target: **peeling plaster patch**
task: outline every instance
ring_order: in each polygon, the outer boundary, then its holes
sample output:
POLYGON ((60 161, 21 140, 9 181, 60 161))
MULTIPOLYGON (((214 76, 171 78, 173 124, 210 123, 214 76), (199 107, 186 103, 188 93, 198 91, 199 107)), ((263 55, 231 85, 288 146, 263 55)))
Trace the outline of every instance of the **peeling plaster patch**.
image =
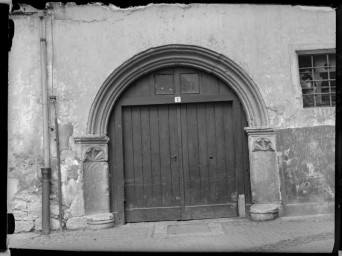
POLYGON ((179 3, 173 4, 162 4, 164 3, 158 4, 151 3, 145 6, 135 6, 124 8, 119 7, 112 4, 108 4, 110 5, 108 7, 104 6, 101 6, 107 8, 108 8, 114 11, 132 11, 145 10, 145 9, 150 7, 153 6, 157 7, 162 6, 175 6, 180 8, 187 9, 192 7, 192 4, 177 4, 179 3))
POLYGON ((334 154, 335 140, 334 142, 335 131, 335 127, 325 126, 319 127, 312 127, 292 129, 287 129, 277 130, 277 149, 279 153, 279 167, 284 176, 284 189, 288 203, 299 203, 328 202, 334 200, 334 194, 330 192, 335 190, 335 175, 334 154))
POLYGON ((68 123, 63 125, 59 125, 60 127, 59 132, 59 136, 60 148, 61 150, 66 149, 68 149, 69 145, 69 139, 73 134, 74 127, 73 126, 71 122, 68 123))
POLYGON ((74 179, 70 178, 65 187, 65 202, 67 206, 70 206, 72 202, 76 196, 78 191, 77 190, 77 184, 74 179))
POLYGON ((309 172, 309 176, 314 176, 314 172, 315 168, 313 164, 311 163, 306 163, 307 168, 309 172))
MULTIPOLYGON (((123 13, 126 16, 130 15, 135 12, 139 11, 143 11, 151 7, 178 7, 183 9, 187 9, 192 7, 192 5, 184 4, 155 4, 151 3, 145 6, 135 6, 131 7, 123 8, 118 7, 110 3, 109 6, 104 5, 98 2, 96 3, 92 3, 85 5, 77 5, 73 3, 69 5, 53 5, 55 9, 65 9, 61 14, 54 11, 55 19, 61 21, 88 23, 104 22, 113 18, 114 18, 113 13, 119 11, 123 13), (82 9, 82 12, 77 12, 73 10, 78 9, 82 9), (97 17, 103 17, 99 19, 97 17)), ((116 21, 122 20, 124 18, 121 18, 116 21)))
MULTIPOLYGON (((16 226, 15 233, 21 232, 36 231, 41 230, 41 208, 42 204, 41 199, 41 193, 32 193, 27 190, 23 190, 19 192, 14 196, 13 205, 13 212, 16 222, 16 226)), ((54 230, 59 228, 59 223, 57 219, 59 213, 58 202, 55 200, 50 200, 50 209, 52 218, 50 218, 51 225, 51 229, 54 230)))
POLYGON ((61 168, 61 179, 63 183, 64 181, 64 184, 67 180, 67 170, 65 165, 62 165, 61 168))
POLYGON ((327 187, 324 189, 324 193, 325 191, 331 198, 335 198, 335 194, 333 190, 329 187, 327 187))
MULTIPOLYGON (((78 164, 76 165, 72 165, 70 169, 69 170, 67 175, 69 179, 79 180, 78 179, 78 174, 79 168, 78 164)), ((76 162, 77 164, 77 161, 76 162)))

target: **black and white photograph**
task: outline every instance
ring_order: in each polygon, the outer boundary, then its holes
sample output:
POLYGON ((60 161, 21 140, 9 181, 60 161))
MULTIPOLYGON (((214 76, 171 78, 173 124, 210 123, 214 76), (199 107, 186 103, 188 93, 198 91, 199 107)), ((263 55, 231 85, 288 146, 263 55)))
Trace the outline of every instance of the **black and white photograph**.
POLYGON ((12 226, 7 231, 7 251, 15 255, 15 250, 90 252, 165 252, 330 253, 341 245, 336 242, 336 213, 341 211, 337 198, 336 179, 341 176, 340 161, 337 168, 336 155, 341 149, 341 133, 338 141, 336 131, 338 56, 336 47, 337 9, 328 5, 225 3, 154 3, 132 5, 98 2, 80 3, 63 1, 40 4, 1 0, 1 4, 7 4, 9 37, 8 54, 7 165, 7 214, 12 226))

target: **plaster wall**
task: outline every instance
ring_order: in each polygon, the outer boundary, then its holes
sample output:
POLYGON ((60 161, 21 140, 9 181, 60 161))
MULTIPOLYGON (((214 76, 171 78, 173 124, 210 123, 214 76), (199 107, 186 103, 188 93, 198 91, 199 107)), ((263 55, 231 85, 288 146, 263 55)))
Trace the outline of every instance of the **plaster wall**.
POLYGON ((305 214, 310 210, 314 212, 321 211, 326 213, 332 210, 325 209, 329 203, 334 203, 335 195, 335 126, 319 126, 315 127, 307 127, 292 129, 283 129, 277 131, 277 148, 278 154, 279 170, 282 175, 284 194, 283 201, 289 207, 288 214, 294 208, 296 214, 305 214), (311 209, 307 209, 309 204, 311 209), (304 204, 300 207, 298 206, 304 204))
MULTIPOLYGON (((232 60, 244 69, 258 87, 263 98, 269 115, 270 126, 279 129, 334 125, 335 109, 331 107, 303 109, 302 105, 301 90, 296 69, 296 56, 293 50, 314 48, 335 48, 335 11, 330 8, 270 5, 232 5, 202 4, 180 5, 152 4, 147 6, 122 9, 112 6, 102 6, 97 4, 77 6, 71 3, 66 4, 52 3, 47 20, 47 33, 49 94, 57 96, 58 119, 60 132, 62 181, 64 216, 64 225, 70 228, 78 227, 84 224, 83 184, 80 149, 74 144, 73 137, 85 135, 90 108, 99 89, 111 73, 123 63, 138 53, 154 47, 170 44, 185 44, 201 46, 217 52, 232 60)), ((18 181, 10 184, 16 184, 12 204, 13 211, 24 227, 16 230, 30 230, 39 229, 40 213, 37 209, 40 202, 40 169, 42 165, 42 108, 41 104, 39 19, 37 10, 29 6, 22 5, 22 11, 11 14, 15 24, 15 32, 12 49, 9 55, 9 177, 18 181), (33 213, 28 209, 35 209, 33 213)), ((57 179, 54 115, 52 106, 51 113, 52 197, 52 205, 56 208, 56 183, 57 179)), ((57 228, 57 217, 53 215, 53 227, 57 228)))

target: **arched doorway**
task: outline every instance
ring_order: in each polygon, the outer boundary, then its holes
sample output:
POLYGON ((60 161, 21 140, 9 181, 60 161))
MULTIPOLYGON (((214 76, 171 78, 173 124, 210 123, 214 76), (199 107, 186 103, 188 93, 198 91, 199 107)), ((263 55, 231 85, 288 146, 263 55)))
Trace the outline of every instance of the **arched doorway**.
POLYGON ((110 118, 108 134, 110 138, 110 168, 112 172, 112 188, 112 211, 124 216, 124 222, 156 221, 163 220, 182 220, 208 218, 233 217, 238 215, 237 204, 238 194, 244 194, 248 202, 251 202, 250 188, 247 136, 243 129, 247 125, 247 119, 240 101, 234 92, 218 78, 206 72, 187 67, 177 66, 157 70, 140 78, 129 86, 116 102, 110 118))
MULTIPOLYGON (((253 203, 265 203, 274 202, 281 205, 275 151, 265 149, 255 150, 256 141, 267 139, 275 150, 275 137, 273 129, 269 127, 269 121, 265 105, 257 86, 239 65, 222 55, 201 47, 189 45, 166 45, 147 50, 138 54, 125 62, 110 75, 101 87, 96 96, 90 110, 86 135, 75 139, 76 143, 81 144, 82 150, 82 160, 86 158, 93 162, 102 162, 99 168, 103 173, 104 177, 108 177, 108 163, 110 159, 109 179, 105 178, 95 182, 99 192, 85 186, 85 202, 86 214, 99 214, 101 221, 95 220, 91 216, 93 222, 101 222, 105 212, 108 220, 114 217, 116 224, 125 224, 125 176, 125 143, 127 143, 122 137, 129 134, 129 129, 123 125, 122 120, 117 123, 116 118, 127 118, 139 109, 139 118, 145 122, 152 120, 143 117, 154 112, 164 111, 167 104, 168 114, 171 107, 171 118, 177 118, 175 122, 170 122, 167 124, 177 127, 177 144, 185 132, 193 136, 189 129, 194 122, 187 123, 183 120, 190 120, 198 113, 197 109, 210 109, 215 112, 216 108, 227 112, 233 106, 228 101, 233 99, 219 93, 211 95, 206 95, 201 103, 201 93, 196 93, 196 86, 192 88, 192 76, 184 79, 189 81, 188 96, 182 97, 180 84, 174 84, 181 96, 167 95, 164 88, 159 89, 160 94, 146 103, 137 101, 132 105, 127 97, 121 97, 132 88, 134 83, 144 81, 143 77, 147 77, 157 71, 166 68, 191 68, 202 74, 206 74, 222 83, 222 88, 229 88, 231 97, 235 97, 235 102, 240 102, 239 109, 242 114, 241 119, 241 129, 245 129, 248 134, 248 149, 250 164, 250 178, 253 203), (93 197, 99 198, 104 206, 100 209, 91 202, 93 197), (93 149, 98 150, 100 157, 93 158, 87 155, 93 149), (122 98, 122 111, 115 107, 122 98), (261 165, 257 162, 261 159, 270 159, 261 165), (121 127, 121 132, 110 133, 117 130, 116 124, 121 127), (261 172, 265 179, 257 179, 261 172), (189 118, 183 114, 189 109, 189 118), (271 185, 265 187, 265 180, 271 185), (111 147, 108 155, 108 144, 111 147), (107 135, 111 137, 109 142, 107 135), (120 159, 117 163, 115 159, 120 159)), ((238 193, 246 193, 247 201, 249 194, 244 192, 249 189, 244 180, 249 176, 243 173, 249 170, 242 164, 236 178, 238 193)), ((186 189, 192 189, 192 185, 179 190, 180 198, 182 211, 186 211, 186 189), (185 193, 182 198, 181 193, 185 193)), ((178 152, 177 158, 184 158, 189 154, 191 145, 183 145, 179 143, 182 147, 178 152)), ((189 173, 185 168, 179 172, 180 177, 189 173)), ((174 74, 178 82, 180 73, 176 70, 174 74)), ((132 129, 132 137, 127 141, 136 139, 132 129)), ((136 209, 133 202, 133 207, 127 207, 127 213, 130 209, 136 209)), ((187 180, 183 179, 180 185, 184 186, 187 180)), ((208 156, 210 160, 215 159, 216 155, 208 156)), ((245 161, 241 160, 235 163, 240 164, 245 161)), ((145 88, 138 84, 136 88, 145 88)), ((85 172, 93 172, 84 168, 85 172)), ((199 199, 205 202, 205 197, 199 199)), ((181 218, 186 218, 181 212, 181 218)), ((248 155, 243 153, 243 158, 248 155)), ((126 179, 126 184, 131 181, 126 179)), ((230 198, 236 196, 231 194, 230 198)), ((161 117, 166 118, 162 113, 161 117)), ((210 211, 206 216, 211 215, 210 211)))

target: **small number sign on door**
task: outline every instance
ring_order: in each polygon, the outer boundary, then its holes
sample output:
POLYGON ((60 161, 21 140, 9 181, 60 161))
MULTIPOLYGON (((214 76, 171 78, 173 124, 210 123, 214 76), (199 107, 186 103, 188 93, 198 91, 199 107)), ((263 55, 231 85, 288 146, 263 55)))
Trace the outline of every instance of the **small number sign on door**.
POLYGON ((175 103, 177 103, 181 102, 181 97, 175 97, 175 103))

